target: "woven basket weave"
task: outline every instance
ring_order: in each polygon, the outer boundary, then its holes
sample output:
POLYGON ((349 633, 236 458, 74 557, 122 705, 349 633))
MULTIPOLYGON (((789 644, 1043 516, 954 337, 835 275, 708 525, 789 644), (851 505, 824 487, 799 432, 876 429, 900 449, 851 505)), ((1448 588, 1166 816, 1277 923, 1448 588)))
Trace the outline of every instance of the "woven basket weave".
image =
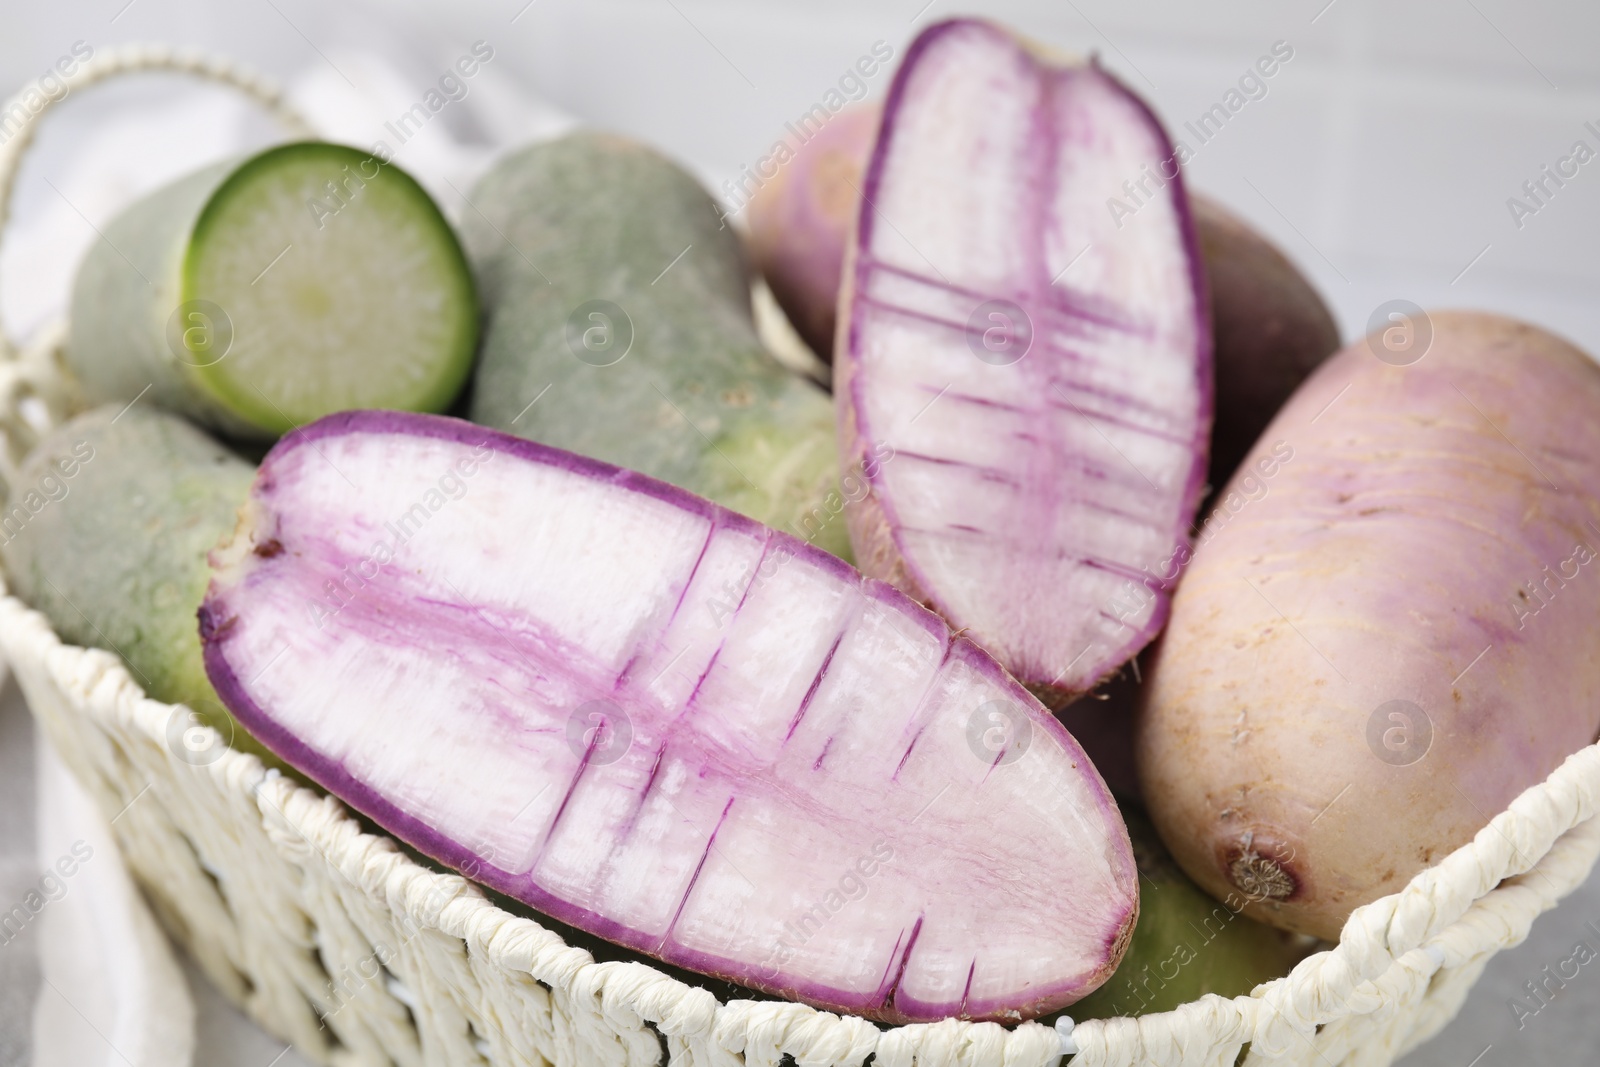
MULTIPOLYGON (((265 768, 191 722, 189 710, 148 700, 114 654, 64 645, 43 617, 7 594, 0 582, 0 644, 40 725, 108 817, 127 862, 165 925, 224 993, 260 1024, 318 1062, 343 1067, 537 1067, 779 1065, 859 1065, 870 1056, 877 1067, 1047 1067, 1070 1053, 1074 1067, 1146 1064, 1231 1067, 1248 1044, 1243 1063, 1382 1067, 1449 1022, 1491 955, 1524 939, 1536 917, 1584 881, 1600 854, 1600 746, 1585 748, 1463 846, 1400 892, 1357 910, 1336 947, 1309 957, 1289 975, 1232 1000, 1210 995, 1166 1014, 1045 1027, 956 1022, 886 1028, 780 1001, 726 1001, 638 962, 599 962, 537 923, 497 908, 466 880, 422 867, 387 838, 366 833, 338 802, 265 768)), ((73 413, 73 397, 58 356, 65 335, 58 327, 16 353, 0 334, 0 472, 14 485, 14 464, 41 433, 73 413)), ((308 129, 265 83, 227 64, 142 46, 104 51, 66 80, 73 90, 120 72, 179 70, 233 85, 256 97, 298 133, 308 129)), ((34 122, 54 101, 39 106, 0 151, 0 227, 34 122)))

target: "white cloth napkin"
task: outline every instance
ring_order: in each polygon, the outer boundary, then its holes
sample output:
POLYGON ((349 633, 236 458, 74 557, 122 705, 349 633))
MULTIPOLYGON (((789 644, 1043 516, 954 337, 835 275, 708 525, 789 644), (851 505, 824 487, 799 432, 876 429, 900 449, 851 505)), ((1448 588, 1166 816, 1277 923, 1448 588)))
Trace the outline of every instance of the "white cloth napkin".
POLYGON ((38 846, 45 905, 36 919, 42 984, 34 1011, 34 1067, 183 1067, 193 1060, 195 1010, 183 974, 118 854, 109 823, 61 761, 41 732, 37 744, 38 846))

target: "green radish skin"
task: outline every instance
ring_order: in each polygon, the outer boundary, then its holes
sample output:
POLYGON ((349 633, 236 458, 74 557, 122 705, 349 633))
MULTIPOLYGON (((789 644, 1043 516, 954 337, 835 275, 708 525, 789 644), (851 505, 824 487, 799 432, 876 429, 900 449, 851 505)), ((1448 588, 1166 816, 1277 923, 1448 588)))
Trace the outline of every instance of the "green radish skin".
POLYGON ((522 150, 499 163, 475 187, 462 238, 475 271, 484 313, 484 343, 470 409, 473 422, 652 475, 848 558, 832 404, 825 391, 782 368, 760 345, 752 318, 749 269, 738 238, 722 219, 713 199, 687 172, 645 146, 614 135, 584 132, 522 150))
POLYGON ((1246 900, 1236 893, 1219 902, 1202 891, 1178 868, 1143 811, 1121 803, 1141 881, 1139 915, 1127 953, 1110 980, 1067 1010, 1074 1020, 1131 1017, 1172 1010, 1208 994, 1231 997, 1249 994, 1256 986, 1287 974, 1304 954, 1300 940, 1241 915, 1246 900))
POLYGON ((145 400, 233 438, 265 441, 330 412, 359 406, 442 412, 458 394, 469 373, 477 336, 476 301, 468 266, 452 230, 426 192, 393 164, 348 146, 307 142, 278 146, 245 159, 216 164, 163 187, 127 208, 107 226, 78 269, 71 301, 67 362, 91 404, 145 400))
POLYGON ((44 615, 65 643, 117 652, 150 698, 186 705, 239 748, 262 753, 241 729, 235 729, 206 676, 195 616, 209 582, 208 553, 236 524, 236 510, 247 498, 255 469, 188 423, 143 404, 128 409, 112 404, 78 416, 51 433, 26 457, 0 517, 0 555, 14 593, 44 615))

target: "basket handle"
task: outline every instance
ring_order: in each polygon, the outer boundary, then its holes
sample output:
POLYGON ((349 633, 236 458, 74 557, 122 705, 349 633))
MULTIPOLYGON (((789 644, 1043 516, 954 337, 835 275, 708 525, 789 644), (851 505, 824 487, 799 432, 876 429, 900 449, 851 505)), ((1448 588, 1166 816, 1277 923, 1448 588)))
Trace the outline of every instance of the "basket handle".
MULTIPOLYGON (((65 91, 55 96, 43 95, 43 102, 36 107, 24 100, 25 88, 0 105, 0 115, 9 115, 19 108, 25 115, 12 135, 0 145, 0 239, 4 236, 21 160, 34 138, 40 119, 58 103, 71 97, 74 92, 121 74, 149 72, 171 72, 188 74, 233 87, 258 101, 295 136, 312 136, 314 131, 304 117, 286 102, 280 89, 273 83, 238 64, 190 50, 178 50, 159 45, 130 44, 112 47, 94 55, 64 79, 65 91)), ((17 361, 19 354, 0 319, 0 365, 17 361)))

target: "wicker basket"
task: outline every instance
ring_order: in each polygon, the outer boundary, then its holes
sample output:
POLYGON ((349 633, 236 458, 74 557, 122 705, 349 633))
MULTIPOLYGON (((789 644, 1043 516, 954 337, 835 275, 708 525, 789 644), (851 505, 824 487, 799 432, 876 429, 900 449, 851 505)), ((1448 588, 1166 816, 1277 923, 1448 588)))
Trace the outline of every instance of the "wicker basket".
MULTIPOLYGON (((860 1065, 871 1056, 876 1067, 1047 1067, 1070 1053, 1074 1067, 1145 1064, 1232 1066, 1248 1045, 1244 1064, 1386 1065, 1452 1019, 1489 957, 1525 938, 1535 918, 1584 881, 1600 853, 1600 745, 1585 749, 1517 800, 1474 839, 1398 893, 1356 911, 1336 947, 1307 958, 1289 975, 1232 1000, 1210 995, 1167 1014, 1051 1027, 948 1021, 888 1029, 785 1002, 719 999, 639 962, 600 962, 536 922, 498 908, 466 880, 422 867, 387 838, 368 834, 337 802, 272 771, 191 722, 189 710, 148 700, 113 654, 63 645, 43 618, 0 587, 0 643, 40 724, 112 823, 120 848, 165 926, 225 993, 260 1024, 320 1063, 353 1067, 680 1065, 860 1065)), ((60 329, 16 353, 0 338, 0 472, 6 474, 39 433, 71 414, 72 398, 59 362, 60 329)), ((75 89, 120 72, 177 69, 236 85, 303 130, 272 88, 231 66, 151 47, 107 50, 66 80, 75 89)), ((46 103, 0 151, 0 226, 21 154, 46 103)))

